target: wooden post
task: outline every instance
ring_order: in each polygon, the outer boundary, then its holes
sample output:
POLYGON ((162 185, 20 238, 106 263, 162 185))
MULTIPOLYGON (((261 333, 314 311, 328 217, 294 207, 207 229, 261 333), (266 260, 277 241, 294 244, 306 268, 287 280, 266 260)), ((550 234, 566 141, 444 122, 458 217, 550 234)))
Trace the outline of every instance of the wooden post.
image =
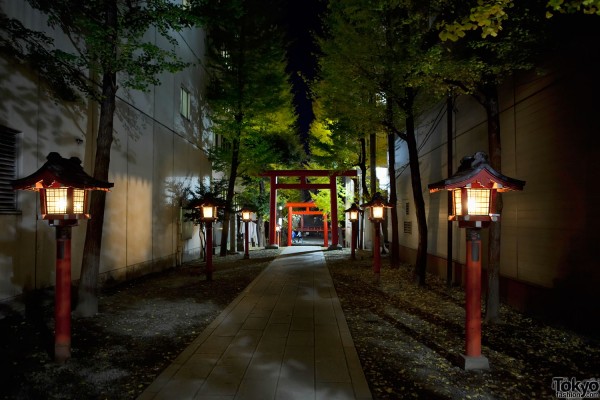
POLYGON ((375 232, 374 231, 373 252, 373 270, 375 277, 376 281, 378 282, 380 278, 381 259, 380 246, 380 236, 381 238, 379 222, 374 222, 373 224, 375 232))
POLYGON ((206 277, 207 281, 212 281, 213 273, 214 269, 212 261, 213 249, 212 250, 213 244, 212 222, 206 222, 206 277))
POLYGON ((245 248, 244 259, 249 259, 249 221, 244 221, 245 227, 245 248))
POLYGON ((464 369, 489 369, 489 363, 486 357, 481 355, 481 252, 481 232, 480 228, 466 228, 466 264, 465 291, 465 342, 464 369))
POLYGON ((56 225, 56 266, 55 289, 55 361, 61 364, 71 358, 71 225, 56 225))

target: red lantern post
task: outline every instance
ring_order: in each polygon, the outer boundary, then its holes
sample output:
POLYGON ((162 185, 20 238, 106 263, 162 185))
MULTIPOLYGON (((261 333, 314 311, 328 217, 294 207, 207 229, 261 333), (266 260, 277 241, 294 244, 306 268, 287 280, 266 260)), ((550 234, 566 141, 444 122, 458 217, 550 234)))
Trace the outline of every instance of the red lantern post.
POLYGON ((253 212, 250 208, 246 207, 244 207, 238 212, 242 214, 241 215, 245 226, 244 242, 245 240, 245 248, 244 259, 249 259, 249 224, 252 220, 252 212, 253 212))
POLYGON ((207 193, 200 204, 196 206, 194 206, 200 210, 200 220, 205 223, 206 229, 206 277, 207 281, 212 281, 214 269, 212 259, 213 243, 213 222, 217 221, 218 217, 218 207, 222 206, 222 200, 215 198, 212 193, 207 193))
POLYGON ((362 210, 354 202, 351 207, 344 211, 348 214, 348 217, 351 222, 351 228, 352 232, 351 239, 351 257, 354 261, 356 258, 356 253, 357 231, 358 221, 359 215, 362 210))
POLYGON ((370 208, 370 214, 369 219, 373 222, 374 226, 373 260, 373 270, 376 281, 379 281, 381 264, 380 242, 381 232, 380 224, 384 220, 385 214, 384 212, 385 208, 391 208, 392 205, 386 202, 381 195, 380 192, 376 192, 372 197, 371 201, 361 205, 361 207, 365 207, 370 208))
POLYGON ((495 170, 488 164, 486 153, 478 152, 474 156, 464 157, 456 174, 449 178, 429 185, 430 194, 442 190, 450 190, 453 194, 453 213, 447 217, 451 221, 458 221, 460 227, 466 229, 465 320, 465 353, 463 357, 463 368, 467 370, 476 369, 489 369, 488 359, 481 354, 481 228, 485 228, 492 222, 499 221, 500 215, 495 212, 495 201, 497 192, 523 189, 526 182, 504 176, 495 170))
POLYGON ((62 364, 71 357, 71 228, 78 225, 78 219, 89 219, 89 191, 94 190, 108 191, 114 184, 97 180, 85 173, 78 158, 73 157, 69 159, 62 158, 58 153, 52 152, 47 157, 47 161, 39 170, 24 178, 12 181, 13 190, 31 190, 40 192, 41 219, 48 220, 50 225, 56 227, 56 247, 55 316, 55 361, 62 364))

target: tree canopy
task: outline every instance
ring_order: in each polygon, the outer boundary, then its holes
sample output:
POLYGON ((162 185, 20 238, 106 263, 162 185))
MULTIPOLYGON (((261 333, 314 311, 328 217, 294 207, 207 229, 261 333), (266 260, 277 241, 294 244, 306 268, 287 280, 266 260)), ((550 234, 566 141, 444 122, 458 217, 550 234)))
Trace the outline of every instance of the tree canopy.
MULTIPOLYGON (((291 90, 285 70, 284 48, 281 27, 277 25, 277 12, 281 11, 280 4, 274 0, 265 7, 264 1, 252 0, 239 0, 217 3, 207 0, 202 2, 201 8, 207 19, 207 49, 206 66, 210 79, 207 96, 212 131, 223 142, 212 151, 211 158, 215 169, 227 175, 227 204, 225 220, 228 221, 238 179, 241 175, 250 175, 270 165, 278 163, 295 163, 301 153, 298 138, 294 133, 295 116, 292 104, 291 90)), ((225 222, 221 245, 221 255, 226 255, 229 224, 225 222)))

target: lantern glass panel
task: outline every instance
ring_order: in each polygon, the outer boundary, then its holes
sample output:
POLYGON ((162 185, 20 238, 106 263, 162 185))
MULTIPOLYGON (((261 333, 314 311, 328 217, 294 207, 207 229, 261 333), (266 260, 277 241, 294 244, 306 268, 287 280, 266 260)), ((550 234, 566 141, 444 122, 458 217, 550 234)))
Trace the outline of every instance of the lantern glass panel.
POLYGON ((383 213, 384 207, 380 206, 373 206, 372 209, 373 215, 373 219, 383 219, 383 213))
MULTIPOLYGON (((467 197, 468 215, 489 215, 490 199, 490 189, 467 189, 467 197)), ((454 189, 454 209, 455 215, 463 215, 462 204, 461 189, 454 189)))
POLYGON ((203 206, 202 208, 203 218, 207 219, 211 219, 214 218, 213 207, 211 206, 203 206))
POLYGON ((68 189, 65 187, 61 188, 47 188, 45 193, 46 205, 46 214, 67 214, 67 209, 68 203, 67 199, 68 195, 68 189))
POLYGON ((358 212, 356 211, 350 211, 349 215, 349 219, 353 221, 359 220, 358 219, 358 212))
POLYGON ((245 211, 243 212, 242 213, 242 220, 246 222, 251 220, 251 213, 249 211, 245 211))
POLYGON ((84 214, 85 212, 85 190, 81 189, 73 189, 73 213, 76 214, 84 214))

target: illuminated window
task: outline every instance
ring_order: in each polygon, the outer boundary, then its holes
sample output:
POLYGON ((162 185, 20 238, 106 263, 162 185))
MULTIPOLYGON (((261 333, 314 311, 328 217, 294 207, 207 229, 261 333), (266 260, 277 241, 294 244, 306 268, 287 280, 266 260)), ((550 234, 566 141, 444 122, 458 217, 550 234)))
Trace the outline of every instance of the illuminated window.
POLYGON ((185 119, 189 120, 191 115, 191 96, 189 91, 182 87, 181 89, 180 96, 180 113, 185 119))

